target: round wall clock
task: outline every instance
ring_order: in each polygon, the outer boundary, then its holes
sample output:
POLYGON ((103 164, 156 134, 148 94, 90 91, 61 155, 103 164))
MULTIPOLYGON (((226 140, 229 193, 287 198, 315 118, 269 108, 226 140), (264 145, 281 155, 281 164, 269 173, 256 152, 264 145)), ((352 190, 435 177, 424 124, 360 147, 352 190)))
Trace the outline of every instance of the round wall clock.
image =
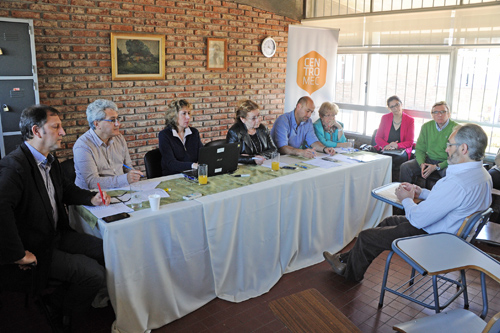
POLYGON ((261 45, 261 49, 264 56, 268 57, 272 57, 275 54, 276 50, 276 44, 275 40, 271 37, 268 37, 264 39, 261 45))

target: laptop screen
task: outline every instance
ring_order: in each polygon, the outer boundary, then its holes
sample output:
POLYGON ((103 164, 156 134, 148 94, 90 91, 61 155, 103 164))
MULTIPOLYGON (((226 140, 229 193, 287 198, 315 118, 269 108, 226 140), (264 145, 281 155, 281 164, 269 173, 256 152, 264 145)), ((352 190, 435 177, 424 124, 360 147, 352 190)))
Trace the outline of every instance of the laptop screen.
MULTIPOLYGON (((206 146, 199 149, 198 164, 208 164, 208 177, 235 171, 237 168, 241 143, 225 143, 225 144, 213 146, 206 146)), ((183 173, 197 178, 197 170, 192 170, 195 172, 184 171, 183 173)))

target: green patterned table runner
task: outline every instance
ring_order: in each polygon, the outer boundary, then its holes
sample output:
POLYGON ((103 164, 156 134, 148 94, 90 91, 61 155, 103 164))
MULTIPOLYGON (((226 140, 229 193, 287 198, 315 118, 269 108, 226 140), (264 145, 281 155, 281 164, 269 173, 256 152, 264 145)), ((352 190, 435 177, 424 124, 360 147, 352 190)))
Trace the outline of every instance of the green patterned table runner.
MULTIPOLYGON (((160 204, 161 206, 172 203, 183 201, 183 197, 189 194, 198 192, 204 196, 219 193, 244 186, 258 183, 272 179, 307 170, 302 168, 298 168, 294 170, 286 169, 281 169, 278 171, 273 171, 269 168, 252 165, 239 165, 237 170, 232 174, 227 174, 210 177, 208 179, 208 184, 204 185, 185 180, 184 178, 179 178, 162 181, 156 188, 165 189, 170 189, 168 198, 161 198, 160 204), (235 175, 249 174, 249 177, 235 177, 235 175)), ((97 218, 83 206, 76 206, 76 210, 85 221, 93 228, 97 223, 97 218)), ((112 197, 118 196, 128 192, 121 190, 106 191, 112 197)), ((297 164, 304 165, 309 169, 313 169, 317 167, 311 165, 302 163, 303 158, 297 157, 293 157, 297 159, 297 164)), ((142 203, 142 208, 135 210, 149 209, 150 205, 148 199, 142 203)))

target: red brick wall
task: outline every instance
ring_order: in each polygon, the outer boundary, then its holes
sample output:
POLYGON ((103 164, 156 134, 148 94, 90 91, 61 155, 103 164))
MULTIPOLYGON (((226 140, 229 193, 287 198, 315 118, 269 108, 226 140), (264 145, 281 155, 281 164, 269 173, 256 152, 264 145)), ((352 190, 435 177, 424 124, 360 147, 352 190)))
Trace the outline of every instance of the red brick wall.
POLYGON ((134 164, 142 167, 144 154, 158 145, 157 134, 164 126, 164 112, 169 101, 175 98, 185 98, 193 104, 193 126, 199 129, 204 142, 225 137, 227 130, 233 123, 235 107, 240 99, 251 99, 261 105, 265 123, 270 126, 278 115, 283 113, 288 25, 299 22, 266 11, 228 1, 207 0, 185 1, 147 0, 114 1, 106 0, 46 0, 42 1, 2 0, 0 4, 0 17, 34 19, 38 72, 41 102, 54 106, 63 113, 63 124, 67 133, 62 149, 56 154, 62 158, 72 155, 72 147, 78 136, 88 129, 85 113, 86 106, 95 99, 103 98, 115 101, 125 119, 122 126, 134 164), (125 32, 162 34, 166 36, 166 80, 148 81, 111 81, 111 69, 110 32, 125 32), (228 68, 224 71, 210 71, 206 69, 206 37, 224 38, 228 43, 228 68), (279 46, 274 58, 265 58, 260 51, 260 43, 267 36, 273 36, 279 46))

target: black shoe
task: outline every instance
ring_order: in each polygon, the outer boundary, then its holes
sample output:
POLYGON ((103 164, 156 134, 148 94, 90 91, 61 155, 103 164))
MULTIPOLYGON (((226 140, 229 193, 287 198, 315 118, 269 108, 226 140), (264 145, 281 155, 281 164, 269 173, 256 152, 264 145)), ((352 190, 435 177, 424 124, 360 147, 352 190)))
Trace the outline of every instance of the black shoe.
POLYGON ((72 323, 71 316, 67 315, 64 315, 62 318, 62 331, 65 333, 70 333, 72 330, 72 323))
POLYGON ((336 254, 334 255, 324 250, 323 255, 326 261, 329 263, 336 274, 343 276, 345 272, 346 268, 346 264, 341 262, 340 258, 340 254, 336 254))
POLYGON ((54 305, 51 301, 50 297, 46 296, 43 296, 37 300, 36 303, 39 308, 46 318, 54 333, 63 333, 68 331, 64 329, 63 321, 64 317, 60 308, 54 305))

